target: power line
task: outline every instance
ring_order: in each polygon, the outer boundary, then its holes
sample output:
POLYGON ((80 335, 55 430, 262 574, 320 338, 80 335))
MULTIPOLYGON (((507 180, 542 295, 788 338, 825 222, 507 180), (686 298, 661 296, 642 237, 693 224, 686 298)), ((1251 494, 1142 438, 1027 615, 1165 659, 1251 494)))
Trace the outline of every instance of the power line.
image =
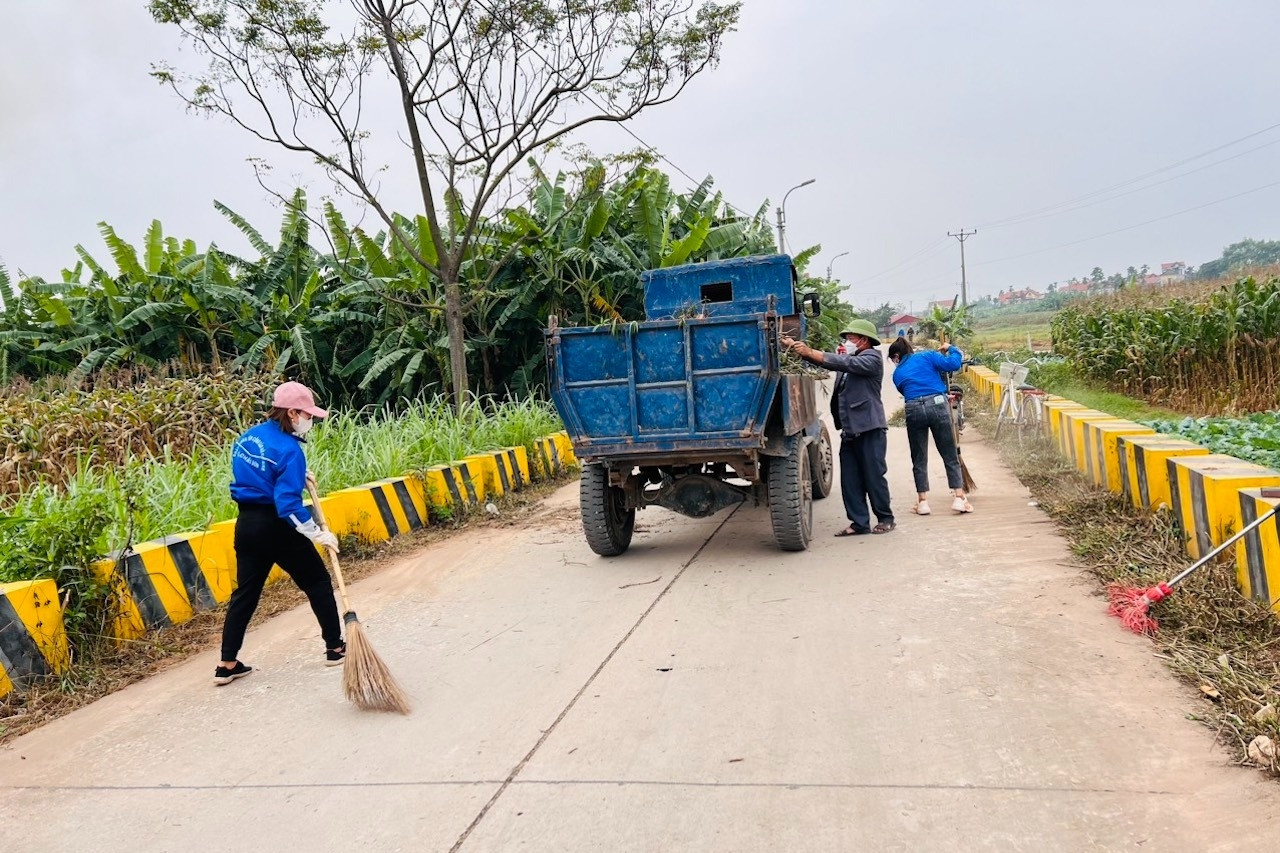
POLYGON ((1065 213, 1073 212, 1109 202, 1178 180, 1182 178, 1214 167, 1280 143, 1280 138, 1229 156, 1155 182, 1121 192, 1117 194, 1035 216, 1030 216, 1022 220, 1009 222, 1005 224, 990 226, 991 229, 1007 228, 1033 221, 1038 221, 1065 213))
POLYGON ((1271 131, 1280 128, 1280 122, 1269 126, 1173 163, 1118 183, 1058 203, 980 225, 979 227, 990 228, 1011 224, 1017 220, 1038 215, 1062 207, 1078 203, 1131 185, 1203 158, 1212 154, 1271 131))
POLYGON ((1275 187, 1280 185, 1280 180, 1178 211, 1091 236, 1028 252, 979 262, 975 267, 1028 257, 1114 235, 1209 207, 1275 187))

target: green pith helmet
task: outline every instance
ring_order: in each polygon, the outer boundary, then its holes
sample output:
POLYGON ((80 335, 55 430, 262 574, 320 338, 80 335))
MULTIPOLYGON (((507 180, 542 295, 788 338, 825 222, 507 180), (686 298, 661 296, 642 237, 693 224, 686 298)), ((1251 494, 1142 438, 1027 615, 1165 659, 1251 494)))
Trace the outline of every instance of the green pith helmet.
POLYGON ((840 336, 843 340, 846 336, 855 334, 868 338, 874 346, 878 346, 881 342, 878 335, 878 331, 872 322, 865 319, 855 319, 850 324, 847 330, 841 332, 840 336))

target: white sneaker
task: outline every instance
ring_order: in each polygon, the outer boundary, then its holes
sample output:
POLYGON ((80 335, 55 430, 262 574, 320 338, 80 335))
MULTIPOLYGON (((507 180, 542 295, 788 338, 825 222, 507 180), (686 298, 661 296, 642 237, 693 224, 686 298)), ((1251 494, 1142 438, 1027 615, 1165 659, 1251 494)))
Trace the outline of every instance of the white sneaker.
POLYGON ((931 510, 926 500, 921 500, 916 504, 915 513, 918 515, 926 516, 931 514, 931 510))
POLYGON ((960 513, 968 513, 973 512, 973 508, 966 498, 960 497, 955 497, 952 504, 953 511, 960 513))

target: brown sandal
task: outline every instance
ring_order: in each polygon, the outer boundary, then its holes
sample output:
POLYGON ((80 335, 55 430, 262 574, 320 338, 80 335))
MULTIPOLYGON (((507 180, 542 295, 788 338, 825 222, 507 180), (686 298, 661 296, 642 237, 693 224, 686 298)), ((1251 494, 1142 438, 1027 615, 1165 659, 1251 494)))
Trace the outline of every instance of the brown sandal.
POLYGON ((881 534, 889 532, 896 528, 896 523, 887 523, 881 522, 874 526, 871 531, 874 534, 881 534))

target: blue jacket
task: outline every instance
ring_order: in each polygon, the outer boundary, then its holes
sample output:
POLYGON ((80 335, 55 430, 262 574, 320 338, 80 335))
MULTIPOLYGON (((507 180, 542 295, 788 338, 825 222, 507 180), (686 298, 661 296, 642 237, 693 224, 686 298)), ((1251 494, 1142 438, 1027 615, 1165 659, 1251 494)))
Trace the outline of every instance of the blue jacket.
POLYGON ((301 496, 306 487, 305 478, 307 466, 300 438, 284 432, 275 421, 267 421, 248 430, 235 441, 232 448, 232 483, 230 489, 232 499, 239 503, 274 505, 279 517, 292 522, 296 528, 312 520, 311 512, 303 505, 301 496))
POLYGON ((938 352, 924 350, 911 353, 901 360, 894 372, 892 378, 894 384, 906 400, 910 400, 931 395, 947 393, 948 388, 943 374, 957 371, 962 367, 963 353, 958 349, 952 346, 945 356, 938 352))
POLYGON ((852 437, 876 429, 888 428, 881 397, 884 362, 881 352, 873 347, 856 354, 824 353, 822 366, 839 374, 835 386, 839 409, 839 425, 845 436, 852 437))

